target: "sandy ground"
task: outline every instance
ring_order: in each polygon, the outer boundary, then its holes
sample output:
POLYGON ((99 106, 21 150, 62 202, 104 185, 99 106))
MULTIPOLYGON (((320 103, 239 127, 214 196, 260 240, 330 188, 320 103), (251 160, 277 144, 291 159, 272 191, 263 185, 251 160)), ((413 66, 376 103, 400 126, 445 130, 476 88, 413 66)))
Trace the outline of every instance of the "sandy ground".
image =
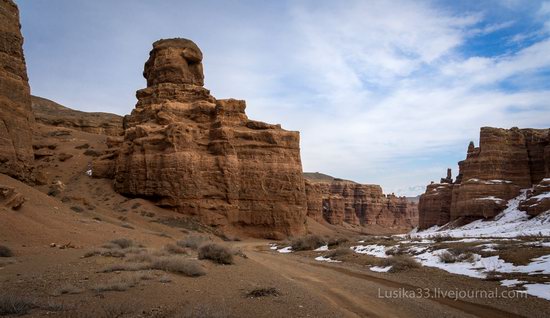
MULTIPOLYGON (((40 305, 29 312, 28 317, 546 317, 550 309, 550 302, 533 297, 522 299, 458 299, 429 297, 423 298, 391 298, 382 296, 394 291, 429 288, 473 290, 491 290, 498 287, 497 283, 450 274, 433 268, 420 268, 398 273, 374 273, 360 262, 328 263, 314 261, 314 252, 282 254, 269 249, 267 241, 248 239, 222 243, 243 251, 247 258, 238 256, 234 265, 220 265, 204 260, 199 261, 206 272, 205 276, 191 277, 155 270, 133 272, 121 271, 102 273, 108 265, 124 263, 124 259, 104 256, 83 257, 86 253, 116 238, 129 238, 149 248, 160 248, 199 231, 217 241, 221 240, 183 217, 154 206, 145 200, 124 198, 113 191, 109 180, 92 179, 86 173, 91 158, 75 147, 87 143, 90 149, 105 150, 104 137, 71 130, 69 135, 51 136, 51 131, 64 129, 41 126, 35 137, 38 142, 55 144, 54 154, 37 161, 48 177, 48 185, 31 187, 0 174, 0 184, 14 187, 29 199, 19 211, 0 209, 0 245, 11 247, 15 257, 0 259, 0 294, 21 297, 40 305), (106 282, 143 275, 134 286, 122 291, 96 292, 93 287, 106 282), (280 295, 252 298, 246 294, 257 288, 275 288, 280 295), (51 183, 60 180, 66 186, 58 193, 52 193, 51 183), (60 152, 72 154, 72 158, 62 162, 56 158, 60 152), (76 289, 74 294, 60 294, 60 290, 69 285, 76 289)), ((358 235, 355 230, 330 227, 309 220, 311 231, 324 235, 344 235, 352 238, 358 235)))

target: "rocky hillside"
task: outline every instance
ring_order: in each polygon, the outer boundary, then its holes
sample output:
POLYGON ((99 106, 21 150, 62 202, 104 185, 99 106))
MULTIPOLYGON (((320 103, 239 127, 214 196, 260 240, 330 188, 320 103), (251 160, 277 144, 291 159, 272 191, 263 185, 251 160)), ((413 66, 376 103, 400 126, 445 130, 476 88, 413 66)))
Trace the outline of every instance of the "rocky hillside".
POLYGON ((114 114, 98 112, 85 112, 79 111, 66 107, 55 102, 41 97, 31 96, 32 108, 36 122, 52 126, 69 128, 79 130, 90 133, 118 136, 123 133, 123 117, 114 114))
POLYGON ((425 229, 435 225, 441 226, 449 222, 455 222, 459 224, 465 224, 478 219, 490 219, 494 217, 505 209, 509 200, 518 196, 522 189, 529 189, 523 201, 519 205, 519 209, 525 211, 532 216, 550 210, 550 197, 548 193, 550 189, 550 135, 550 129, 503 129, 487 127, 481 128, 479 147, 475 147, 472 141, 469 146, 466 159, 459 163, 459 174, 453 183, 449 170, 447 177, 441 179, 440 183, 433 183, 428 186, 425 193, 421 196, 419 206, 419 229, 425 229))
POLYGON ((33 117, 31 109, 30 88, 28 82, 25 60, 23 52, 23 38, 20 30, 19 13, 17 6, 10 0, 1 0, 0 5, 0 135, 0 173, 4 173, 24 181, 32 181, 33 161, 32 134, 33 117))
POLYGON ((308 215, 319 222, 326 222, 336 225, 341 225, 345 223, 353 225, 379 225, 386 228, 399 229, 409 229, 418 225, 418 215, 417 204, 409 201, 406 197, 398 197, 392 194, 388 195, 383 194, 382 188, 378 185, 360 184, 350 181, 334 178, 319 178, 317 174, 306 174, 306 191, 308 215))
POLYGON ((248 119, 245 113, 246 101, 231 99, 217 100, 203 87, 202 52, 195 43, 186 39, 168 39, 155 42, 143 72, 148 87, 137 91, 138 101, 136 107, 124 121, 124 141, 109 154, 95 161, 92 176, 113 178, 116 191, 127 196, 146 198, 160 206, 167 207, 184 214, 197 216, 202 223, 219 228, 258 237, 280 238, 305 233, 306 201, 299 146, 299 132, 285 131, 279 126, 248 119))

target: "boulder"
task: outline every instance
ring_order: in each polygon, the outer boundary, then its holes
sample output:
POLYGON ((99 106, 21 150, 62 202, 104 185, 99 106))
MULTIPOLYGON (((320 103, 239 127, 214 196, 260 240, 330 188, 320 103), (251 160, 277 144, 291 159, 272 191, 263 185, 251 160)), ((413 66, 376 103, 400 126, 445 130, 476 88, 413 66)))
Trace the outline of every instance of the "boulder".
POLYGON ((276 238, 303 234, 305 230, 306 200, 299 145, 299 133, 282 129, 277 125, 271 125, 249 120, 245 113, 246 103, 235 99, 217 100, 203 86, 202 53, 196 44, 186 39, 168 39, 155 42, 143 73, 147 81, 147 87, 136 92, 138 100, 134 111, 123 119, 124 139, 114 159, 115 165, 113 170, 103 161, 100 174, 114 174, 114 186, 117 191, 125 195, 150 199, 158 205, 183 213, 196 216, 202 222, 217 228, 238 230, 245 234, 258 237, 276 238))
POLYGON ((20 31, 19 12, 14 2, 10 0, 0 0, 0 123, 0 172, 9 175, 22 181, 30 182, 33 178, 32 174, 34 155, 32 147, 32 127, 34 120, 31 108, 30 92, 23 49, 23 38, 20 31))
POLYGON ((15 189, 15 188, 3 185, 0 185, 0 206, 10 209, 15 210, 19 210, 27 199, 15 189))

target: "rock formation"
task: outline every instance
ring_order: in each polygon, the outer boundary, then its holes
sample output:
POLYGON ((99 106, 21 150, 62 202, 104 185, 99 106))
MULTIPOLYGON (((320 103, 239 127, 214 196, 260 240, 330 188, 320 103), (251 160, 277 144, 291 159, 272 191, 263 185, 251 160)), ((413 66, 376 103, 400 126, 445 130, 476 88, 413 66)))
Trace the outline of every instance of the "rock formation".
POLYGON ((160 206, 171 208, 179 212, 196 216, 205 224, 258 237, 278 238, 303 234, 305 230, 306 202, 304 180, 302 174, 299 144, 299 133, 281 129, 280 125, 273 125, 247 119, 245 112, 245 101, 232 99, 216 100, 203 86, 202 53, 195 43, 185 39, 168 39, 155 42, 143 72, 148 87, 137 91, 138 102, 132 113, 124 118, 124 140, 120 148, 112 157, 115 166, 110 170, 107 157, 98 159, 103 174, 114 176, 114 188, 124 195, 150 199, 160 206))
POLYGON ((35 96, 31 96, 32 108, 36 122, 51 126, 64 127, 79 130, 90 133, 114 136, 119 136, 123 134, 122 117, 114 114, 97 112, 88 113, 71 109, 47 99, 35 96))
POLYGON ((418 219, 417 206, 415 202, 410 202, 404 197, 398 197, 394 195, 384 195, 379 185, 360 184, 350 181, 339 179, 326 180, 314 177, 310 179, 306 173, 306 189, 308 216, 320 222, 327 222, 334 225, 341 225, 345 223, 356 225, 379 225, 386 228, 403 229, 409 229, 417 225, 418 219))
POLYGON ((19 12, 17 6, 10 0, 0 0, 0 120, 0 173, 4 173, 24 181, 31 181, 32 177, 33 158, 32 139, 32 132, 31 128, 34 120, 31 109, 30 90, 23 51, 23 38, 20 31, 19 12))
MULTIPOLYGON (((458 220, 462 223, 467 223, 477 219, 494 217, 506 207, 507 201, 517 196, 521 189, 529 188, 541 182, 535 189, 532 195, 540 195, 546 186, 544 178, 550 176, 550 155, 550 129, 503 129, 487 127, 482 127, 480 134, 480 147, 475 147, 472 141, 469 145, 466 159, 459 163, 459 175, 454 183, 446 178, 442 179, 440 184, 430 184, 421 198, 419 206, 420 219, 419 223, 421 229, 436 225, 442 225, 448 221, 458 220)), ((540 199, 541 203, 530 209, 524 204, 520 205, 526 210, 533 215, 546 211, 544 200, 540 199)))

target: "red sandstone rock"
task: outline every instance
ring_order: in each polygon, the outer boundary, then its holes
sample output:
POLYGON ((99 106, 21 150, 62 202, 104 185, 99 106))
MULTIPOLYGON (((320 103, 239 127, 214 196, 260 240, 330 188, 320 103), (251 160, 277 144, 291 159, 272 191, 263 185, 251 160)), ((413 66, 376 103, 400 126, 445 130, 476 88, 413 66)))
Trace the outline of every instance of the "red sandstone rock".
POLYGON ((24 181, 32 181, 33 154, 32 143, 32 132, 31 128, 34 120, 31 109, 30 91, 23 52, 23 38, 20 31, 19 12, 17 6, 10 0, 0 0, 0 119, 0 173, 4 173, 24 181))
MULTIPOLYGON (((245 113, 245 102, 240 100, 217 100, 203 87, 202 54, 193 42, 183 39, 155 41, 144 71, 148 87, 137 92, 138 102, 131 115, 124 117, 124 141, 117 155, 114 173, 114 188, 121 193, 150 199, 160 206, 169 207, 179 212, 195 215, 204 223, 230 230, 237 230, 253 236, 278 238, 286 236, 303 234, 305 229, 306 201, 299 146, 299 133, 284 130, 277 126, 249 120, 245 113)), ((103 174, 110 175, 110 167, 100 166, 93 169, 101 169, 103 174)))
POLYGON ((520 203, 519 209, 527 212, 529 215, 534 216, 538 215, 543 212, 550 211, 550 178, 545 178, 540 183, 535 186, 528 196, 526 200, 520 203))
MULTIPOLYGON (((460 220, 464 223, 483 218, 492 218, 502 211, 506 206, 507 201, 517 196, 521 189, 529 188, 543 179, 550 176, 550 129, 503 129, 487 127, 482 127, 480 134, 480 146, 476 148, 472 141, 468 148, 467 158, 459 163, 459 175, 454 183, 446 185, 444 189, 438 190, 441 185, 430 185, 420 199, 420 228, 426 228, 435 225, 442 225, 443 220, 453 221, 460 220), (451 188, 452 196, 449 201, 449 192, 451 188)), ((519 206, 532 215, 536 215, 548 210, 546 200, 535 203, 533 198, 519 206)), ((539 187, 545 187, 544 182, 539 187)))
POLYGON ((393 195, 384 195, 379 185, 366 185, 340 179, 322 180, 315 178, 306 179, 306 191, 308 207, 308 215, 318 221, 325 221, 331 224, 340 225, 346 223, 356 225, 378 225, 389 228, 409 229, 417 225, 418 220, 417 205, 403 197, 397 197, 393 195))

